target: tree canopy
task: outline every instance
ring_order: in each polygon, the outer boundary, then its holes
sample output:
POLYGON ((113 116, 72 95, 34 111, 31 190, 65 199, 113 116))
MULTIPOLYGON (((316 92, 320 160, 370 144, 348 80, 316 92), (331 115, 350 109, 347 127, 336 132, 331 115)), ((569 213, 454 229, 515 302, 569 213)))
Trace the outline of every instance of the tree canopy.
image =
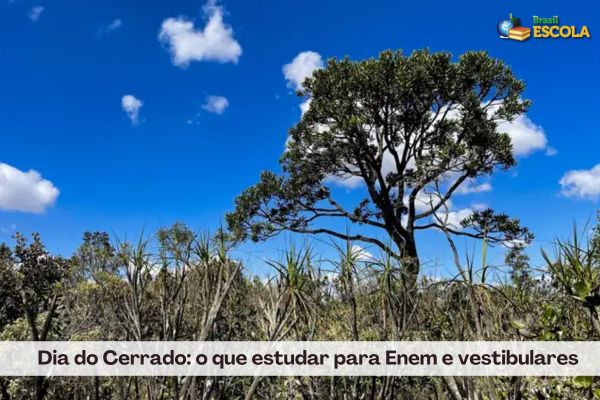
POLYGON ((437 228, 453 235, 466 235, 494 242, 509 240, 530 240, 532 235, 515 220, 490 209, 476 212, 458 224, 448 221, 450 197, 463 185, 497 170, 507 170, 516 164, 509 135, 498 128, 500 123, 513 120, 527 110, 530 102, 521 98, 525 84, 515 77, 508 66, 484 52, 467 52, 454 61, 450 53, 422 50, 405 57, 401 52, 383 51, 378 58, 359 61, 330 59, 325 68, 317 70, 303 82, 303 89, 298 94, 310 99, 310 106, 296 125, 290 129, 286 149, 280 160, 283 173, 263 172, 258 183, 247 189, 237 198, 235 211, 226 215, 230 230, 240 239, 264 240, 284 230, 310 234, 325 233, 340 238, 368 242, 402 257, 411 274, 418 274, 419 265, 414 233, 422 229, 437 228), (373 235, 338 232, 319 222, 326 218, 343 218, 355 224, 380 228, 390 235, 395 248, 373 235), (335 199, 333 184, 340 182, 354 182, 364 190, 365 198, 356 204, 346 205, 335 199))

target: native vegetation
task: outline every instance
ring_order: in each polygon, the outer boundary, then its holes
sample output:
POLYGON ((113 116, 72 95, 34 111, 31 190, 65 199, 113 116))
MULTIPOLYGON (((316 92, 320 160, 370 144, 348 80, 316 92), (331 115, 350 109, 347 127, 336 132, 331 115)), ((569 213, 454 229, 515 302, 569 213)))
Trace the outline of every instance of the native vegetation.
MULTIPOLYGON (((599 340, 600 229, 587 241, 577 237, 557 242, 544 267, 532 268, 522 246, 509 247, 502 265, 483 265, 483 258, 458 265, 455 277, 420 276, 411 302, 402 301, 408 290, 400 262, 386 253, 371 257, 350 242, 336 242, 336 254, 330 259, 319 258, 309 246, 292 247, 274 262, 271 280, 259 279, 230 255, 231 245, 223 235, 198 235, 180 223, 136 243, 114 242, 104 233, 86 233, 78 250, 68 259, 49 254, 38 235, 29 240, 19 235, 15 247, 0 247, 0 340, 599 340)), ((221 399, 225 398, 382 399, 585 399, 600 395, 596 382, 590 378, 560 378, 322 377, 286 378, 185 377, 0 378, 0 400, 33 399, 221 399)))
MULTIPOLYGON (((245 341, 254 340, 600 340, 600 229, 597 224, 589 238, 575 232, 543 253, 543 265, 532 265, 525 249, 534 236, 518 220, 490 209, 476 211, 457 222, 449 221, 449 201, 464 184, 515 165, 510 138, 498 125, 526 112, 529 102, 521 98, 524 86, 503 63, 483 53, 467 53, 454 62, 449 54, 419 51, 409 56, 386 51, 376 59, 363 61, 333 60, 307 80, 300 94, 311 98, 311 106, 293 129, 281 160, 282 173, 267 172, 236 199, 236 207, 227 217, 228 228, 209 236, 177 222, 135 242, 121 241, 102 232, 87 232, 74 255, 60 256, 47 251, 39 234, 30 238, 17 234, 13 245, 0 244, 0 340, 245 341), (308 235, 268 262, 272 272, 269 279, 261 279, 231 254, 242 239, 264 240, 284 230, 308 235), (447 242, 454 275, 432 276, 423 272, 418 250, 419 230, 436 230, 447 242), (336 197, 335 182, 350 182, 365 195, 355 204, 345 204, 336 197), (321 233, 330 235, 331 247, 325 254, 317 254, 310 240, 321 233), (481 257, 459 253, 456 238, 472 241, 481 249, 481 257), (489 263, 489 246, 504 250, 504 262, 489 263), (336 230, 334 220, 346 221, 347 230, 336 230)), ((83 377, 61 378, 28 377, 0 379, 0 400, 53 400, 332 399, 450 399, 454 400, 583 399, 600 398, 600 383, 593 378, 467 377, 185 377, 83 377)))

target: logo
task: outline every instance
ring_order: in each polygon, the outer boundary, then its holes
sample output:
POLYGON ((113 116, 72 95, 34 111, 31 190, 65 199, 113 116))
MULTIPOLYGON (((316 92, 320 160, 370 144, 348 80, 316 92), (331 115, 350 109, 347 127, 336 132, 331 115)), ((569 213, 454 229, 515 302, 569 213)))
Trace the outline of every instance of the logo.
POLYGON ((511 39, 519 41, 525 41, 531 37, 531 29, 526 27, 521 26, 521 22, 520 18, 514 18, 511 12, 509 15, 509 20, 503 20, 498 22, 497 29, 499 34, 501 38, 506 39, 511 39))
POLYGON ((502 20, 497 23, 497 30, 501 39, 510 39, 522 42, 527 40, 532 37, 536 39, 550 39, 571 38, 575 39, 588 38, 592 38, 587 25, 578 26, 572 25, 560 25, 558 16, 544 17, 532 16, 532 28, 526 27, 521 25, 521 19, 514 17, 511 12, 508 20, 502 20))

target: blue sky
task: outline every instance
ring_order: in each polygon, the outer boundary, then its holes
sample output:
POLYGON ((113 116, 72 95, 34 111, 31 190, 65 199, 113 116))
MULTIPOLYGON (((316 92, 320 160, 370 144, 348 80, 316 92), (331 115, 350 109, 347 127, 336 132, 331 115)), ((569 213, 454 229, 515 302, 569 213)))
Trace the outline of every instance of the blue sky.
MULTIPOLYGON (((567 235, 573 220, 584 222, 597 211, 600 186, 599 136, 597 121, 599 81, 598 5, 559 1, 506 2, 483 5, 479 2, 314 1, 294 2, 274 1, 252 2, 233 0, 213 4, 184 0, 164 2, 120 1, 2 0, 0 7, 0 138, 0 241, 9 241, 15 230, 26 233, 39 231, 51 249, 68 255, 77 246, 84 230, 104 230, 128 238, 176 221, 184 221, 196 229, 217 228, 239 192, 256 181, 261 170, 278 168, 277 161, 284 147, 287 129, 300 118, 300 100, 293 93, 293 73, 285 78, 282 67, 309 50, 323 59, 348 55, 355 60, 370 57, 387 48, 409 51, 425 47, 458 55, 469 50, 483 50, 506 61, 527 85, 525 96, 534 101, 523 127, 532 136, 524 142, 518 166, 508 173, 494 176, 488 183, 493 190, 461 196, 454 201, 456 211, 486 204, 518 217, 537 234, 531 252, 536 254, 557 235, 567 235), (533 16, 559 16, 562 25, 588 25, 592 39, 532 39, 524 43, 499 39, 495 26, 511 12, 529 25, 533 16)), ((434 259, 448 253, 443 241, 429 234, 422 239, 421 252, 434 259)), ((268 254, 279 247, 285 238, 256 246, 246 246, 248 254, 268 254)), ((295 65, 297 74, 309 65, 295 65)))

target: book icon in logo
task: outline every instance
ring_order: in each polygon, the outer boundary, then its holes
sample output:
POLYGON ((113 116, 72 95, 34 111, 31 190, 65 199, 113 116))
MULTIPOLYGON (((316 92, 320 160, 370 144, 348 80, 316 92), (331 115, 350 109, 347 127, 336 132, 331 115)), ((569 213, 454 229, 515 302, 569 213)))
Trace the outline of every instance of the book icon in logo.
POLYGON ((531 32, 530 28, 519 26, 518 27, 514 27, 509 30, 508 33, 509 33, 508 37, 511 39, 519 41, 524 41, 530 38, 531 34, 531 32))

